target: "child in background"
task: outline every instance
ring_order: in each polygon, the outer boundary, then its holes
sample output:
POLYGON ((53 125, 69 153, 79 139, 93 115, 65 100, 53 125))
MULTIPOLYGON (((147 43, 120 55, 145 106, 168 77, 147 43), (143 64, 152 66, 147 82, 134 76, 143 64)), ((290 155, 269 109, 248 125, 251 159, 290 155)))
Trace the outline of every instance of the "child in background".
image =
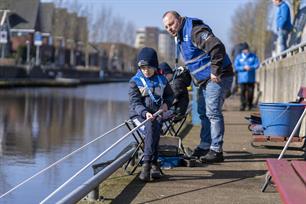
POLYGON ((191 83, 191 78, 190 74, 188 70, 182 67, 177 68, 174 72, 167 62, 162 62, 159 66, 159 67, 162 71, 164 75, 167 79, 171 86, 174 93, 174 104, 173 102, 174 107, 175 119, 173 120, 180 120, 185 114, 187 110, 189 102, 189 96, 187 88, 191 83))

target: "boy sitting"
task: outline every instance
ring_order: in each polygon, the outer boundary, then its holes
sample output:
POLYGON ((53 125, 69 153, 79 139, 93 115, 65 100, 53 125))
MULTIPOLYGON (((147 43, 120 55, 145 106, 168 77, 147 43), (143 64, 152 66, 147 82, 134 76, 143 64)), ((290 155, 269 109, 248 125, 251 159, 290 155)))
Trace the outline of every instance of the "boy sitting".
POLYGON ((136 119, 141 122, 146 119, 150 119, 144 126, 144 133, 145 137, 144 142, 144 150, 143 167, 139 177, 142 181, 150 181, 151 176, 154 179, 160 178, 161 174, 159 170, 157 159, 158 159, 158 147, 160 136, 161 120, 153 116, 154 113, 161 109, 166 112, 173 102, 173 92, 166 78, 157 72, 158 64, 158 59, 156 51, 152 48, 146 47, 140 50, 137 57, 137 65, 139 68, 136 74, 131 79, 129 83, 129 110, 130 118, 136 119))

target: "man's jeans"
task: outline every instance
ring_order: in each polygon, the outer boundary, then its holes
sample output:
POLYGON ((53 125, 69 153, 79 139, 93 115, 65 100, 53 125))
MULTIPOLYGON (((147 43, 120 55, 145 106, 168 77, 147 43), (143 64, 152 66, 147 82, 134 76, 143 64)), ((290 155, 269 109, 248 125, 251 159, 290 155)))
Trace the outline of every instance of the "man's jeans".
POLYGON ((217 83, 210 81, 207 83, 205 87, 200 86, 198 93, 198 112, 200 116, 201 122, 201 128, 200 137, 201 141, 198 147, 202 149, 209 149, 213 150, 217 152, 222 152, 223 141, 224 133, 224 120, 222 112, 222 108, 225 98, 230 91, 233 80, 233 76, 227 77, 222 78, 221 82, 217 83))
POLYGON ((287 41, 289 32, 290 31, 286 30, 279 29, 278 32, 278 37, 277 41, 278 41, 279 52, 281 52, 287 49, 287 41))

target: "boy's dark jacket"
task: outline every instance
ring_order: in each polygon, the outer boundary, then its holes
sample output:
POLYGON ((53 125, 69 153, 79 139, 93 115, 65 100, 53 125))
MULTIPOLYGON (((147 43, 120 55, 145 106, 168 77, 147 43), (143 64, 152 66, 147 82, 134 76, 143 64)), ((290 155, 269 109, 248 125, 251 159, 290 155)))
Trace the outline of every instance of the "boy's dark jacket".
POLYGON ((188 92, 187 87, 190 86, 192 80, 188 70, 185 69, 184 71, 177 76, 175 78, 172 82, 171 88, 172 87, 174 93, 174 97, 179 100, 182 96, 188 96, 188 92))
POLYGON ((139 69, 136 74, 133 76, 129 82, 129 114, 130 118, 134 117, 138 115, 144 118, 147 112, 154 113, 160 109, 161 103, 156 104, 151 98, 144 87, 143 83, 141 81, 141 77, 145 79, 148 86, 156 99, 160 99, 160 91, 161 87, 160 82, 162 82, 163 90, 162 98, 164 103, 166 103, 169 109, 171 106, 174 98, 173 96, 173 92, 167 80, 164 76, 159 74, 154 74, 151 78, 146 78, 139 69))
POLYGON ((189 101, 189 96, 187 87, 190 86, 192 79, 188 70, 184 68, 183 72, 178 75, 173 79, 171 83, 170 83, 174 93, 174 98, 176 99, 176 103, 174 105, 176 114, 180 115, 184 115, 186 112, 188 107, 189 101))

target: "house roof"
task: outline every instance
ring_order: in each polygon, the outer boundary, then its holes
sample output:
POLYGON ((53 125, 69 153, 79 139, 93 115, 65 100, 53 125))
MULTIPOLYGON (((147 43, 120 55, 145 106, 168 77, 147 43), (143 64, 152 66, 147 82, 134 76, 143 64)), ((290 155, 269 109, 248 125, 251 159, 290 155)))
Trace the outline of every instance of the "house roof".
POLYGON ((11 24, 11 28, 16 29, 30 29, 35 30, 35 29, 37 25, 37 20, 40 2, 40 0, 21 0, 23 1, 17 0, 8 0, 10 1, 5 0, 1 0, 1 1, 10 2, 7 4, 8 8, 11 12, 10 17, 14 15, 19 17, 19 23, 14 25, 13 27, 11 24))
POLYGON ((10 9, 9 8, 10 0, 0 0, 0 10, 10 9))

